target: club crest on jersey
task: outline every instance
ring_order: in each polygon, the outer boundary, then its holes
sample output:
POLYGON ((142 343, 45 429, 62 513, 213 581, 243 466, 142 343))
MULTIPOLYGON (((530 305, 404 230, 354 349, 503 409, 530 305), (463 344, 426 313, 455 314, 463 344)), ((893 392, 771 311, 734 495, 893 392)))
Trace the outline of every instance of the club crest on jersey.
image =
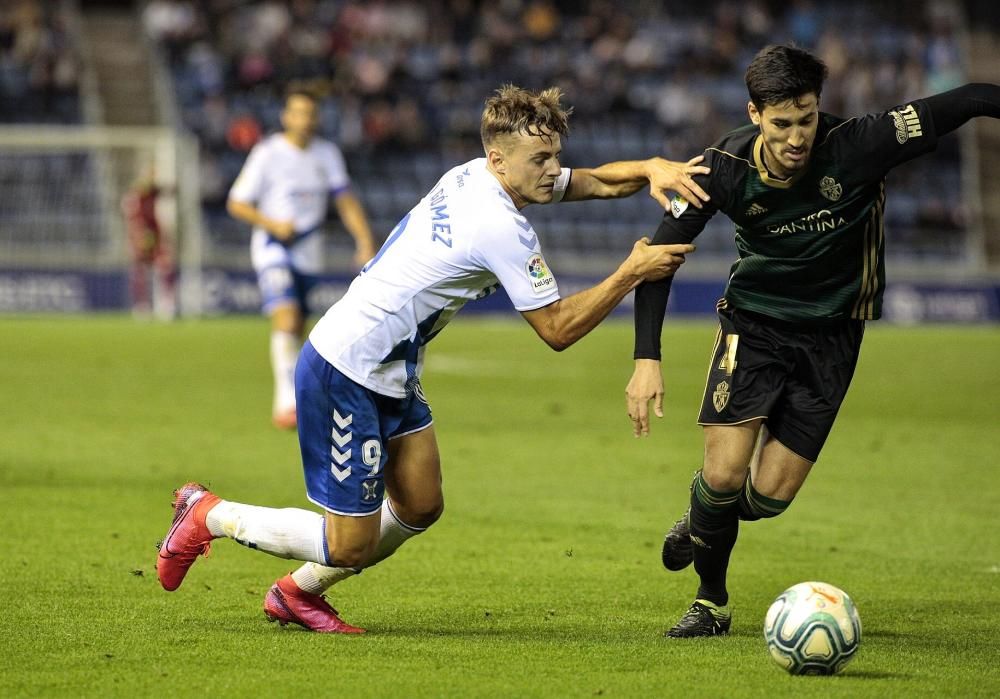
POLYGON ((826 176, 821 179, 819 186, 821 194, 830 201, 836 201, 840 199, 842 195, 842 185, 833 178, 829 176, 826 176))
POLYGON ((896 131, 896 138, 899 144, 904 144, 908 139, 922 136, 922 127, 920 123, 919 116, 911 103, 898 111, 890 111, 889 114, 893 120, 896 131))
POLYGON ((716 385, 716 389, 713 394, 713 404, 718 414, 721 413, 728 403, 730 396, 730 387, 727 381, 723 381, 716 385))
POLYGON ((529 257, 526 263, 526 269, 533 294, 537 296, 543 296, 556 287, 556 280, 547 266, 541 254, 535 253, 529 257))
POLYGON ((689 205, 689 203, 686 199, 676 193, 670 200, 670 210, 675 219, 679 217, 685 212, 689 205))

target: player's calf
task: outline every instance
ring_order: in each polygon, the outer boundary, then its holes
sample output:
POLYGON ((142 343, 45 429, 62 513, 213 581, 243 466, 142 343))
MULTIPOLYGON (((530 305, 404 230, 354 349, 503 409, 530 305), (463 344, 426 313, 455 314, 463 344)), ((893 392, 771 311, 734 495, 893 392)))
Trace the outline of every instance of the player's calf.
MULTIPOLYGON (((665 536, 661 552, 661 561, 666 569, 672 571, 679 571, 690 565, 693 560, 693 553, 690 535, 690 518, 691 510, 689 506, 685 512, 673 525, 665 536)), ((701 468, 695 473, 688 491, 692 491, 701 471, 701 468)))

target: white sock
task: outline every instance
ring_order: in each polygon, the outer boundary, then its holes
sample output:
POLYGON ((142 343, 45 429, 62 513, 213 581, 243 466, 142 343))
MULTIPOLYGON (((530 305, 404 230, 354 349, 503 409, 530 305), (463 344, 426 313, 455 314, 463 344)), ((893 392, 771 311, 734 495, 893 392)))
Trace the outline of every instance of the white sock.
POLYGON ((223 500, 207 513, 206 524, 213 536, 226 536, 247 547, 260 550, 278 557, 327 564, 326 553, 325 521, 323 515, 306 510, 293 508, 276 509, 242 504, 223 500))
MULTIPOLYGON (((363 568, 370 567, 390 556, 408 539, 425 531, 405 524, 397 517, 391 507, 389 499, 383 501, 381 512, 380 539, 372 558, 363 568)), ((303 591, 313 594, 322 594, 333 585, 360 572, 361 568, 343 568, 307 563, 292 573, 292 578, 303 591)))
POLYGON ((275 414, 295 409, 294 372, 299 350, 298 338, 293 333, 273 330, 271 334, 270 347, 271 362, 274 379, 274 396, 273 411, 275 414))

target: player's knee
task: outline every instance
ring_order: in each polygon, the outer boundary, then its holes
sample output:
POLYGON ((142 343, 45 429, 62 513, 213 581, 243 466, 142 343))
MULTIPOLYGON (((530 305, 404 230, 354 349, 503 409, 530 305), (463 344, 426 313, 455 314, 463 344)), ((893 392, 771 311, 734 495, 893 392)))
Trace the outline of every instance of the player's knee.
POLYGON ((791 499, 785 500, 762 494, 754 486, 749 478, 740 493, 738 501, 738 508, 739 518, 744 521, 754 521, 762 519, 776 517, 783 513, 791 504, 791 499))
POLYGON ((394 502, 394 508, 400 520, 411 527, 419 529, 426 529, 440 519, 444 510, 443 496, 439 495, 417 502, 410 503, 404 507, 394 502))
POLYGON ((720 492, 732 492, 741 489, 747 479, 747 472, 745 468, 736 469, 720 468, 710 468, 707 463, 701 477, 705 484, 713 490, 720 492))

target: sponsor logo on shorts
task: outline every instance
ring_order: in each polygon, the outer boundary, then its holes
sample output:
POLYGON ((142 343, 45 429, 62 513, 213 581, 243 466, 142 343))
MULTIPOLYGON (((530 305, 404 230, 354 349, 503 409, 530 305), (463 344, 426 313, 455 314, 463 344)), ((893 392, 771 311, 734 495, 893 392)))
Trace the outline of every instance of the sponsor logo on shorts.
POLYGON ((526 269, 533 294, 537 296, 541 296, 545 295, 556 288, 556 280, 547 266, 541 254, 535 253, 529 257, 526 263, 526 269))
POLYGON ((713 394, 713 404, 718 414, 721 413, 728 403, 730 396, 730 385, 725 380, 716 385, 716 389, 713 394))

